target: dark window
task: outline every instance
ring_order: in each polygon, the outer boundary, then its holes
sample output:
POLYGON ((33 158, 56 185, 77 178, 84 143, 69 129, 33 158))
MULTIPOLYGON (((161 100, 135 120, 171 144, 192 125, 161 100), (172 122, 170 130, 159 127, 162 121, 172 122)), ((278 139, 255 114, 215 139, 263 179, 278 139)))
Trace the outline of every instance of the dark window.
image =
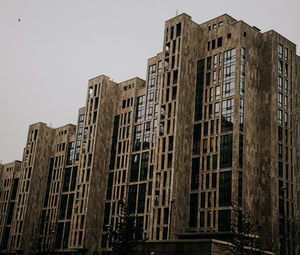
POLYGON ((112 191, 113 181, 114 173, 109 173, 107 188, 106 199, 109 200, 111 199, 112 195, 112 191))
POLYGON ((131 162, 131 167, 130 178, 130 182, 134 182, 138 180, 139 170, 139 164, 140 158, 140 154, 135 154, 137 155, 132 155, 131 162))
POLYGON ((201 211, 200 214, 200 227, 204 227, 204 211, 201 211))
POLYGON ((218 231, 230 231, 231 229, 231 211, 229 210, 220 210, 218 213, 218 231))
POLYGON ((214 40, 212 40, 212 50, 215 49, 216 45, 216 41, 214 40))
POLYGON ((142 184, 140 185, 139 185, 138 202, 137 214, 138 213, 144 213, 145 205, 146 188, 146 184, 142 184))
POLYGON ((196 193, 190 195, 190 209, 189 226, 192 227, 197 227, 197 220, 198 204, 198 194, 196 193))
POLYGON ((230 39, 231 37, 231 33, 229 33, 228 35, 227 33, 227 38, 230 39))
POLYGON ((176 26, 176 37, 180 36, 181 34, 181 23, 178 23, 176 26))
POLYGON ((110 160, 110 164, 109 169, 114 169, 115 165, 116 149, 117 145, 118 133, 119 119, 119 115, 118 115, 116 116, 115 116, 114 120, 113 133, 111 147, 110 160))
POLYGON ((207 72, 206 75, 206 86, 209 86, 210 84, 211 77, 211 73, 209 72, 207 72))
POLYGON ((218 155, 216 154, 214 155, 213 156, 213 170, 217 169, 217 165, 218 155))
POLYGON ((282 179, 283 175, 283 163, 282 162, 278 162, 278 171, 279 177, 281 177, 282 179))
POLYGON ((232 181, 232 173, 231 171, 227 171, 225 172, 220 172, 219 177, 219 205, 220 207, 225 206, 229 206, 231 205, 232 181))
POLYGON ((70 191, 74 191, 75 189, 77 175, 77 171, 78 167, 76 166, 74 167, 73 168, 72 175, 71 184, 70 191))
POLYGON ((71 168, 65 168, 64 178, 63 183, 63 192, 65 192, 69 191, 69 187, 71 174, 71 168))
POLYGON ((203 59, 197 62, 197 68, 196 87, 195 106, 195 110, 194 119, 195 121, 200 120, 201 120, 202 114, 203 93, 204 79, 204 70, 205 60, 203 59))
POLYGON ((59 211, 59 214, 58 219, 61 220, 65 219, 66 214, 66 210, 67 202, 68 195, 62 195, 61 200, 59 211))
POLYGON ((212 176, 212 188, 216 188, 217 177, 217 173, 213 173, 212 176))
POLYGON ((128 208, 131 213, 134 213, 135 212, 136 202, 137 189, 137 185, 131 185, 129 186, 128 197, 128 208))
POLYGON ((192 166, 191 183, 191 190, 193 190, 198 189, 199 185, 199 174, 200 162, 200 158, 193 158, 192 161, 192 166))
POLYGON ((243 166, 243 135, 240 134, 239 137, 239 168, 242 168, 243 166))
POLYGON ((217 47, 221 47, 222 45, 222 37, 219 37, 217 41, 217 47))
POLYGON ((211 69, 211 65, 212 61, 211 57, 208 57, 207 60, 207 70, 210 70, 211 69))
POLYGON ((282 141, 282 134, 283 128, 280 126, 278 126, 278 140, 281 141, 282 141))
POLYGON ((221 136, 220 147, 220 168, 223 168, 232 167, 232 145, 233 143, 232 138, 232 134, 227 135, 221 136))
POLYGON ((147 151, 146 153, 142 153, 141 165, 141 169, 140 180, 145 180, 147 179, 148 167, 148 162, 149 154, 147 151))
POLYGON ((173 73, 173 84, 177 84, 178 80, 178 70, 174 70, 173 73))
POLYGON ((205 122, 204 124, 204 128, 203 135, 206 136, 208 135, 208 122, 205 122))
POLYGON ((201 124, 197 124, 195 125, 194 126, 193 143, 193 154, 200 154, 201 135, 201 124))
POLYGON ((205 208, 205 192, 201 192, 201 208, 205 208))

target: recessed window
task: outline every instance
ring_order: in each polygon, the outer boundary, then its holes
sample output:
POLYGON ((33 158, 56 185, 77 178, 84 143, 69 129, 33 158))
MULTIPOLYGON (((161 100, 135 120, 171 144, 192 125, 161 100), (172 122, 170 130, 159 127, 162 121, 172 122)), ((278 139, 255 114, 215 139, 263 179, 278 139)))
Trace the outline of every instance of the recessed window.
POLYGON ((231 37, 231 33, 229 33, 228 35, 227 33, 227 38, 230 39, 231 37))
POLYGON ((212 50, 215 49, 216 45, 216 41, 214 40, 212 40, 212 50))
POLYGON ((278 46, 278 57, 281 58, 282 58, 283 54, 283 47, 280 43, 278 46))
POLYGON ((219 37, 217 41, 217 47, 221 47, 222 45, 222 37, 219 37))
POLYGON ((245 36, 243 37, 246 37, 246 33, 245 30, 243 35, 245 36))
POLYGON ((217 25, 215 24, 213 24, 213 29, 216 29, 217 25))
POLYGON ((224 23, 223 21, 220 21, 218 24, 219 27, 222 27, 224 23))

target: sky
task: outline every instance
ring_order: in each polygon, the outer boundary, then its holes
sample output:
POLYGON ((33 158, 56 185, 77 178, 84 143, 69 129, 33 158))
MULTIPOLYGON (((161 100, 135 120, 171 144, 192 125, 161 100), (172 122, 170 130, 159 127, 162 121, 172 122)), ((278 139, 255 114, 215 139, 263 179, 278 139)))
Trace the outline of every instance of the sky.
POLYGON ((200 0, 154 0, 148 1, 140 0, 0 0, 0 162, 5 163, 21 159, 26 140, 29 125, 38 122, 43 122, 52 127, 57 127, 70 123, 76 123, 78 109, 84 106, 88 80, 104 73, 116 82, 120 82, 137 76, 145 80, 147 59, 162 51, 163 41, 164 22, 177 14, 186 13, 191 16, 193 21, 199 24, 226 13, 238 20, 243 20, 250 25, 258 27, 263 32, 273 29, 293 42, 298 45, 298 56, 300 43, 299 14, 300 0, 225 0, 204 1, 200 0))

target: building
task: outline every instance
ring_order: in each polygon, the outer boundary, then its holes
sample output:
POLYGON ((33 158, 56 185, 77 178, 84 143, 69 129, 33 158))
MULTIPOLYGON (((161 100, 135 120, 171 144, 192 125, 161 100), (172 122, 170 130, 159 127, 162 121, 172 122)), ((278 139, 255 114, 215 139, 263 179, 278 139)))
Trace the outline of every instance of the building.
MULTIPOLYGON (((17 192, 19 199, 14 211, 8 245, 3 250, 28 253, 33 250, 46 253, 95 254, 109 250, 109 232, 115 228, 119 213, 118 200, 125 200, 133 214, 137 216, 136 223, 144 228, 144 236, 150 241, 146 248, 173 243, 183 243, 178 238, 219 238, 230 231, 234 220, 232 211, 235 200, 240 208, 251 211, 261 225, 266 245, 278 244, 277 254, 299 254, 300 216, 299 132, 300 116, 298 104, 300 91, 300 59, 296 54, 296 45, 272 30, 264 33, 242 21, 238 21, 226 14, 201 24, 194 23, 186 13, 166 21, 163 42, 163 51, 148 60, 146 81, 137 77, 117 84, 104 75, 89 80, 85 107, 79 110, 77 126, 69 125, 55 129, 39 123, 30 126, 23 161, 19 187, 17 192)), ((205 242, 211 246, 218 241, 199 241, 201 248, 205 242)))
POLYGON ((7 249, 8 238, 12 230, 12 218, 14 210, 16 205, 17 198, 17 191, 19 183, 20 178, 21 166, 21 161, 16 161, 11 163, 3 165, 0 165, 0 177, 1 175, 0 188, 0 236, 1 244, 0 249, 7 249))

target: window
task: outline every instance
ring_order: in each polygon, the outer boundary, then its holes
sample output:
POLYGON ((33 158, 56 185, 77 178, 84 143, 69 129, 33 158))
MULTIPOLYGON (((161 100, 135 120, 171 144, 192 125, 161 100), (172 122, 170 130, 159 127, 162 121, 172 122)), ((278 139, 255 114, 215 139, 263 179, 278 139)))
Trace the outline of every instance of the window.
POLYGON ((212 40, 212 49, 214 50, 216 46, 216 40, 212 40))
POLYGON ((279 76, 278 77, 278 90, 282 91, 283 83, 283 78, 279 76))
POLYGON ((283 57, 283 47, 280 43, 278 46, 278 57, 281 58, 283 57))
POLYGON ((191 182, 191 190, 195 190, 199 188, 199 174, 200 162, 200 158, 193 158, 192 161, 192 165, 191 182))
POLYGON ((231 210, 219 210, 218 215, 218 231, 230 231, 231 229, 231 210))
POLYGON ((278 126, 278 140, 281 141, 282 141, 283 133, 282 135, 283 131, 282 133, 283 129, 281 126, 278 126))
POLYGON ((207 60, 207 70, 210 70, 211 68, 211 57, 208 57, 207 60))
POLYGON ((220 106, 219 108, 219 103, 215 103, 215 117, 219 117, 219 116, 220 108, 219 110, 220 106))
POLYGON ((217 63, 218 54, 217 56, 217 54, 213 56, 213 68, 217 68, 218 61, 217 63))
POLYGON ((211 77, 210 72, 207 72, 206 75, 206 86, 209 86, 210 85, 210 81, 211 77))
POLYGON ((280 93, 278 93, 278 107, 282 107, 282 94, 280 93))
POLYGON ((232 49, 224 52, 223 79, 223 97, 226 97, 233 96, 235 91, 235 66, 236 54, 236 50, 234 49, 232 49))
POLYGON ((198 124, 194 125, 193 142, 193 154, 200 154, 200 150, 201 134, 201 124, 198 124))
POLYGON ((288 62, 288 48, 285 48, 285 61, 288 62))
POLYGON ((221 47, 222 45, 222 37, 219 37, 217 41, 217 47, 221 47))
POLYGON ((240 130, 243 131, 244 123, 244 100, 242 97, 240 100, 240 130))
POLYGON ((223 168, 232 167, 232 149, 233 141, 232 139, 233 135, 231 134, 227 135, 225 135, 221 136, 220 147, 220 168, 223 168))
POLYGON ((281 126, 282 124, 283 115, 282 110, 278 110, 278 122, 281 126))
POLYGON ((218 24, 219 27, 222 27, 224 23, 223 21, 220 21, 218 24))
POLYGON ((141 145, 142 129, 142 124, 135 126, 134 135, 133 147, 133 151, 139 151, 141 149, 141 145))
POLYGON ((181 23, 178 23, 176 26, 176 37, 179 37, 181 34, 181 23))
POLYGON ((217 86, 215 89, 215 100, 219 100, 220 98, 220 86, 217 86))
POLYGON ((230 99, 228 100, 224 100, 222 103, 222 108, 221 125, 221 131, 223 132, 228 131, 233 129, 233 125, 234 109, 234 99, 230 99))
POLYGON ((278 73, 281 74, 283 73, 283 64, 282 60, 279 60, 278 63, 278 73))
POLYGON ((141 96, 137 98, 136 116, 135 121, 138 122, 142 121, 144 117, 144 112, 145 100, 145 96, 141 96))
POLYGON ((213 73, 213 84, 216 84, 216 70, 214 70, 213 73))
POLYGON ((190 208, 189 225, 191 227, 197 227, 197 221, 198 205, 198 194, 196 193, 190 195, 190 208))
POLYGON ((140 155, 141 154, 135 154, 137 155, 132 155, 131 162, 130 180, 130 182, 133 182, 138 180, 139 171, 140 155))
POLYGON ((232 38, 231 37, 231 33, 228 33, 227 36, 228 39, 232 38))
POLYGON ((225 206, 229 206, 231 205, 231 201, 232 177, 232 173, 231 171, 228 171, 224 172, 220 172, 219 177, 219 205, 220 207, 225 206))

